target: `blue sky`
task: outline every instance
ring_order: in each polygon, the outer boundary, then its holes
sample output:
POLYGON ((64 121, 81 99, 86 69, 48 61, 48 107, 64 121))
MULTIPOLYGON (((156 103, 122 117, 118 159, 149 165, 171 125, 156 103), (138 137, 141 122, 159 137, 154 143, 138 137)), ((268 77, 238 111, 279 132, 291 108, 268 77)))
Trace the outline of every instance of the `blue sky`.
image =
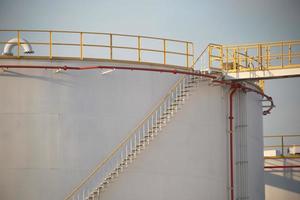
MULTIPOLYGON (((88 0, 25 0, 0 0, 0 19, 1 29, 49 29, 106 32, 136 34, 173 38, 193 41, 196 45, 196 50, 201 51, 209 42, 225 44, 300 39, 300 0, 253 0, 249 1, 237 0, 212 0, 208 1, 196 0, 88 0)), ((266 81, 266 90, 275 100, 276 107, 270 116, 265 117, 264 126, 265 133, 269 134, 284 133, 300 133, 300 94, 299 90, 300 78, 266 81)))

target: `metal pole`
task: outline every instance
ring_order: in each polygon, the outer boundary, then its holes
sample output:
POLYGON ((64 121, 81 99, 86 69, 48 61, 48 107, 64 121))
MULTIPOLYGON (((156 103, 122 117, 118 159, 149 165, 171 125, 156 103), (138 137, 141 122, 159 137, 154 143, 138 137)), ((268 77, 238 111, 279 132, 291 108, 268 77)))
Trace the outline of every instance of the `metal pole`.
POLYGON ((285 137, 281 136, 281 152, 282 150, 281 155, 284 156, 284 138, 285 137))
POLYGON ((166 64, 166 41, 164 38, 163 43, 163 50, 164 60, 164 64, 166 64))
POLYGON ((20 31, 17 31, 18 43, 17 56, 19 59, 20 57, 20 31))
POLYGON ((110 34, 110 60, 114 59, 113 58, 113 49, 112 44, 113 46, 112 38, 112 34, 110 34))
POLYGON ((52 31, 50 31, 49 34, 49 58, 52 59, 52 31))
POLYGON ((141 62, 141 38, 142 37, 138 36, 138 62, 141 62))
POLYGON ((189 45, 187 41, 186 43, 186 66, 188 69, 189 65, 189 45))
POLYGON ((84 33, 80 32, 80 60, 83 60, 83 34, 84 33))

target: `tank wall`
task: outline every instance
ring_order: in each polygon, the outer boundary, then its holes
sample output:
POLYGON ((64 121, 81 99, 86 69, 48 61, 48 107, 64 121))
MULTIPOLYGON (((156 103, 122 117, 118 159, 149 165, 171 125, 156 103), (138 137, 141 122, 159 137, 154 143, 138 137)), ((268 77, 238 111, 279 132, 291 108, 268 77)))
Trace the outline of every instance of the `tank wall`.
POLYGON ((0 74, 0 139, 0 199, 16 200, 21 199, 35 200, 40 199, 62 199, 74 186, 78 185, 81 179, 87 175, 89 171, 95 167, 96 163, 102 160, 153 107, 166 92, 177 80, 179 76, 166 74, 142 72, 118 71, 102 76, 99 71, 73 72, 69 71, 57 73, 49 70, 22 70, 18 69, 5 72, 0 74))
MULTIPOLYGON (((208 86, 208 82, 203 82, 192 94, 182 108, 153 142, 123 174, 102 194, 102 199, 108 200, 117 199, 187 199, 229 199, 228 126, 228 89, 208 86)), ((245 181, 244 187, 246 187, 248 198, 253 200, 264 199, 263 162, 261 148, 262 150, 262 130, 260 97, 249 93, 246 94, 237 92, 237 96, 235 100, 235 111, 239 116, 243 115, 243 122, 236 120, 236 128, 243 123, 247 124, 245 129, 247 143, 244 147, 244 150, 247 155, 247 165, 253 169, 249 170, 247 166, 243 172, 242 176, 250 176, 245 181), (243 109, 238 106, 242 101, 243 109)), ((241 186, 241 182, 235 182, 235 191, 236 197, 241 186)), ((235 165, 235 177, 238 169, 235 165)), ((235 129, 236 134, 240 131, 235 129)))
MULTIPOLYGON (((0 199, 46 199, 61 199, 87 175, 89 171, 111 151, 121 140, 152 108, 178 78, 177 75, 143 72, 117 71, 106 75, 102 75, 96 71, 54 73, 48 70, 14 70, 0 74, 0 89, 1 93, 0 104, 0 159, 1 165, 0 176, 0 199)), ((222 199, 229 198, 228 127, 228 88, 209 86, 208 81, 203 81, 192 93, 188 100, 161 133, 130 167, 111 184, 103 194, 103 199, 126 199, 130 200, 141 199, 222 199)), ((262 124, 260 98, 252 93, 241 94, 235 100, 235 114, 242 117, 243 121, 235 123, 236 127, 246 124, 247 143, 246 147, 248 168, 245 173, 249 178, 245 179, 250 199, 263 199, 263 168, 258 167, 263 165, 262 154, 262 124)), ((236 128, 235 132, 241 131, 236 128)))
POLYGON ((183 199, 187 200, 202 199, 226 199, 228 195, 228 188, 227 137, 226 130, 227 126, 226 111, 227 98, 226 94, 221 87, 214 87, 208 86, 208 82, 203 82, 191 95, 186 102, 158 136, 152 142, 124 172, 104 192, 101 198, 107 200, 119 199, 130 200, 137 200, 141 199, 148 200, 153 199, 160 200, 183 199))
POLYGON ((264 189, 264 170, 263 165, 264 167, 263 152, 263 131, 262 116, 261 97, 253 93, 247 93, 246 103, 247 113, 246 118, 247 116, 247 146, 248 168, 248 183, 249 199, 254 200, 265 199, 264 194, 265 194, 264 189))

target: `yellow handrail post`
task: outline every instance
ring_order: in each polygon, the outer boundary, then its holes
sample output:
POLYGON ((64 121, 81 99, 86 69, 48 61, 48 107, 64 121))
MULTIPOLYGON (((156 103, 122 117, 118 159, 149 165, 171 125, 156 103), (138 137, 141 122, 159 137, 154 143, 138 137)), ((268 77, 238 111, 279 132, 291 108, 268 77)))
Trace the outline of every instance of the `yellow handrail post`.
POLYGON ((269 48, 271 47, 267 46, 265 47, 266 57, 266 66, 269 67, 269 48))
POLYGON ((83 34, 84 33, 80 32, 80 60, 83 60, 83 34))
POLYGON ((211 67, 212 63, 211 64, 212 60, 211 58, 212 54, 212 47, 213 46, 209 45, 208 54, 208 60, 209 58, 208 65, 210 71, 211 67))
POLYGON ((166 41, 167 40, 163 39, 163 52, 164 60, 164 64, 166 64, 166 41))
POLYGON ((263 62, 262 49, 262 45, 260 44, 258 45, 259 51, 259 60, 260 64, 259 62, 260 66, 260 69, 263 69, 263 62))
POLYGON ((281 155, 284 156, 284 136, 281 136, 281 151, 282 149, 281 155))
POLYGON ((52 31, 50 31, 49 34, 49 58, 52 59, 52 31))
POLYGON ((188 69, 189 65, 189 44, 190 43, 186 42, 186 66, 188 69))
POLYGON ((248 53, 247 48, 244 48, 244 53, 245 57, 244 55, 245 59, 245 67, 248 67, 248 53))
POLYGON ((240 48, 237 48, 237 67, 239 71, 240 68, 240 48))
POLYGON ((141 62, 141 38, 142 37, 138 36, 138 62, 141 62))
POLYGON ((281 42, 281 66, 283 69, 284 61, 283 55, 284 47, 283 42, 281 42))
POLYGON ((114 59, 113 58, 113 49, 112 44, 113 46, 112 38, 113 40, 112 34, 110 34, 110 46, 109 44, 110 50, 110 60, 114 59))
POLYGON ((234 48, 233 55, 233 69, 236 70, 237 70, 236 57, 236 48, 234 48))
POLYGON ((222 69, 223 67, 223 56, 224 58, 223 53, 223 46, 220 46, 220 64, 222 69))
MULTIPOLYGON (((194 44, 193 43, 191 43, 192 44, 192 62, 193 62, 193 64, 195 63, 195 55, 194 54, 195 54, 194 44)), ((193 65, 194 66, 194 65, 193 65)))
POLYGON ((17 53, 17 57, 20 58, 20 44, 21 46, 20 39, 20 32, 18 29, 17 34, 18 42, 17 46, 18 45, 17 53))
POLYGON ((289 44, 288 49, 288 64, 290 65, 292 63, 291 56, 292 47, 291 44, 289 44))
POLYGON ((224 70, 228 70, 228 64, 229 58, 228 57, 229 55, 228 48, 226 48, 226 69, 224 70))

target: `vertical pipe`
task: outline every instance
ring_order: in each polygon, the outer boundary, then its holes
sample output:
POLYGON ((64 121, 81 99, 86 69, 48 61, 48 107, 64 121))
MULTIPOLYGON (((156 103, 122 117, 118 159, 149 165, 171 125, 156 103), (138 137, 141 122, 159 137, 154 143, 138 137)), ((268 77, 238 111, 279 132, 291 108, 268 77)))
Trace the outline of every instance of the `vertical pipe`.
POLYGON ((52 59, 52 42, 53 44, 52 39, 52 31, 50 31, 49 34, 49 58, 52 59))
POLYGON ((112 44, 113 46, 112 38, 112 34, 110 34, 110 60, 114 59, 113 58, 113 49, 112 44))
POLYGON ((164 64, 166 64, 166 41, 164 38, 163 43, 163 54, 164 60, 164 64))
POLYGON ((231 200, 234 200, 234 172, 233 167, 234 169, 233 156, 233 98, 235 93, 237 89, 238 88, 233 88, 233 89, 230 93, 230 105, 229 122, 229 134, 230 150, 230 185, 230 194, 231 200))

